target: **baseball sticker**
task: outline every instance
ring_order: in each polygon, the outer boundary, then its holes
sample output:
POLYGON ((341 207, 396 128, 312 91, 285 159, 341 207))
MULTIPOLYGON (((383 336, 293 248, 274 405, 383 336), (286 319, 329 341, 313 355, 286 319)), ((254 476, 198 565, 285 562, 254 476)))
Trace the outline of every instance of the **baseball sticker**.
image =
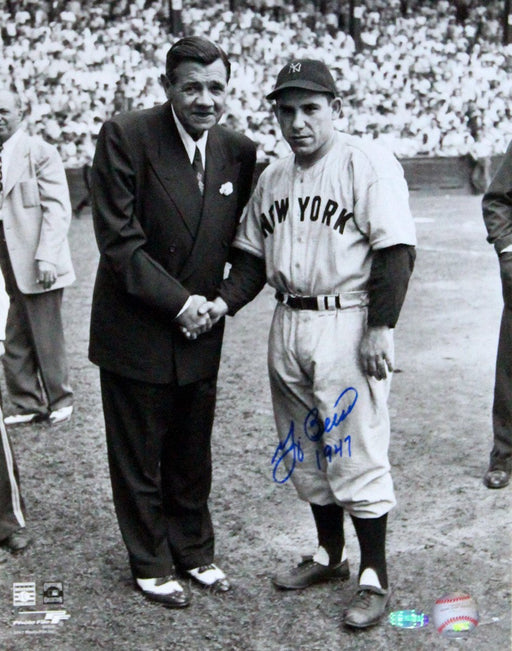
POLYGON ((447 594, 436 600, 433 611, 433 619, 435 627, 440 634, 447 637, 457 637, 465 633, 471 632, 478 625, 478 612, 476 603, 471 596, 462 592, 459 591, 447 594))

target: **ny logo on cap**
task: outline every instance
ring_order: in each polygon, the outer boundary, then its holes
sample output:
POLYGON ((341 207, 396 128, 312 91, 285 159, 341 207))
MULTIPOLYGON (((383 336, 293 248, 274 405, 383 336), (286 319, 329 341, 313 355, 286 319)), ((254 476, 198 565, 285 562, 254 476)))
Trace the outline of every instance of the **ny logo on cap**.
POLYGON ((301 62, 296 62, 298 63, 291 63, 289 67, 289 73, 299 73, 301 70, 301 62))

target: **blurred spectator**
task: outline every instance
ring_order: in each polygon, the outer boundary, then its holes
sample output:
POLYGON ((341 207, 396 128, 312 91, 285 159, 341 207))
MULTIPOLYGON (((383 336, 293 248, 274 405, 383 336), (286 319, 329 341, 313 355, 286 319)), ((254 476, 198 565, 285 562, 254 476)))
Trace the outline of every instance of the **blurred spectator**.
MULTIPOLYGON (((349 24, 347 5, 332 1, 294 0, 292 10, 284 0, 254 0, 250 2, 207 2, 184 0, 181 18, 185 34, 206 34, 228 50, 233 66, 233 90, 229 99, 230 122, 261 144, 260 160, 271 159, 284 144, 275 130, 275 120, 264 97, 283 61, 291 57, 321 56, 335 72, 341 94, 346 100, 343 121, 346 128, 356 125, 361 134, 387 141, 398 155, 473 155, 482 142, 490 142, 492 154, 502 153, 511 137, 509 108, 512 95, 512 46, 502 47, 496 37, 500 30, 501 4, 496 0, 482 4, 470 1, 368 0, 360 1, 363 50, 357 53, 352 38, 338 27, 349 24), (477 143, 473 121, 481 122, 477 143)), ((67 166, 90 163, 91 141, 104 120, 119 111, 150 107, 165 100, 163 91, 155 81, 163 64, 166 47, 177 38, 167 32, 168 0, 141 0, 119 3, 97 0, 93 3, 67 2, 65 10, 50 23, 45 4, 36 0, 20 0, 13 18, 4 6, 0 11, 0 82, 13 86, 33 109, 26 120, 28 129, 56 143, 67 166)))

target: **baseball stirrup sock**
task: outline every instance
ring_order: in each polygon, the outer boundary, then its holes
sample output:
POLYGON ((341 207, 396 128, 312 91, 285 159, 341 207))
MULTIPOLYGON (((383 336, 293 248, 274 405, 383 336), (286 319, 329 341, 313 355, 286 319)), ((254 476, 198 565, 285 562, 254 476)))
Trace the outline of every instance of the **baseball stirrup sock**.
POLYGON ((329 565, 336 565, 342 561, 345 554, 345 546, 343 526, 343 508, 336 504, 330 504, 321 506, 316 504, 310 504, 311 509, 314 517, 317 530, 319 546, 325 549, 329 557, 329 565))
POLYGON ((359 574, 359 578, 371 575, 364 570, 370 569, 374 570, 378 578, 381 588, 385 590, 388 588, 388 582, 385 549, 385 544, 387 520, 387 514, 377 518, 364 519, 351 516, 354 524, 360 547, 361 553, 361 558, 359 574))

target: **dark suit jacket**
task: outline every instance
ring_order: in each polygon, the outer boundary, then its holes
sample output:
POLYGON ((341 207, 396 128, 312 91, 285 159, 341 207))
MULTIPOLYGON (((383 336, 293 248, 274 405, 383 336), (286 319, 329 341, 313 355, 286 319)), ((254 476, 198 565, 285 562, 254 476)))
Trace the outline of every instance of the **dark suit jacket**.
POLYGON ((189 295, 198 293, 212 299, 221 280, 238 221, 250 193, 255 161, 255 147, 251 140, 224 127, 216 126, 209 131, 207 143, 204 198, 200 194, 194 174, 173 119, 170 102, 151 109, 118 115, 104 124, 100 133, 92 170, 92 202, 95 232, 101 256, 93 296, 89 355, 92 362, 107 370, 134 379, 153 383, 175 382, 185 384, 215 375, 218 369, 223 331, 223 321, 195 341, 188 341, 180 332, 174 320, 189 295))

